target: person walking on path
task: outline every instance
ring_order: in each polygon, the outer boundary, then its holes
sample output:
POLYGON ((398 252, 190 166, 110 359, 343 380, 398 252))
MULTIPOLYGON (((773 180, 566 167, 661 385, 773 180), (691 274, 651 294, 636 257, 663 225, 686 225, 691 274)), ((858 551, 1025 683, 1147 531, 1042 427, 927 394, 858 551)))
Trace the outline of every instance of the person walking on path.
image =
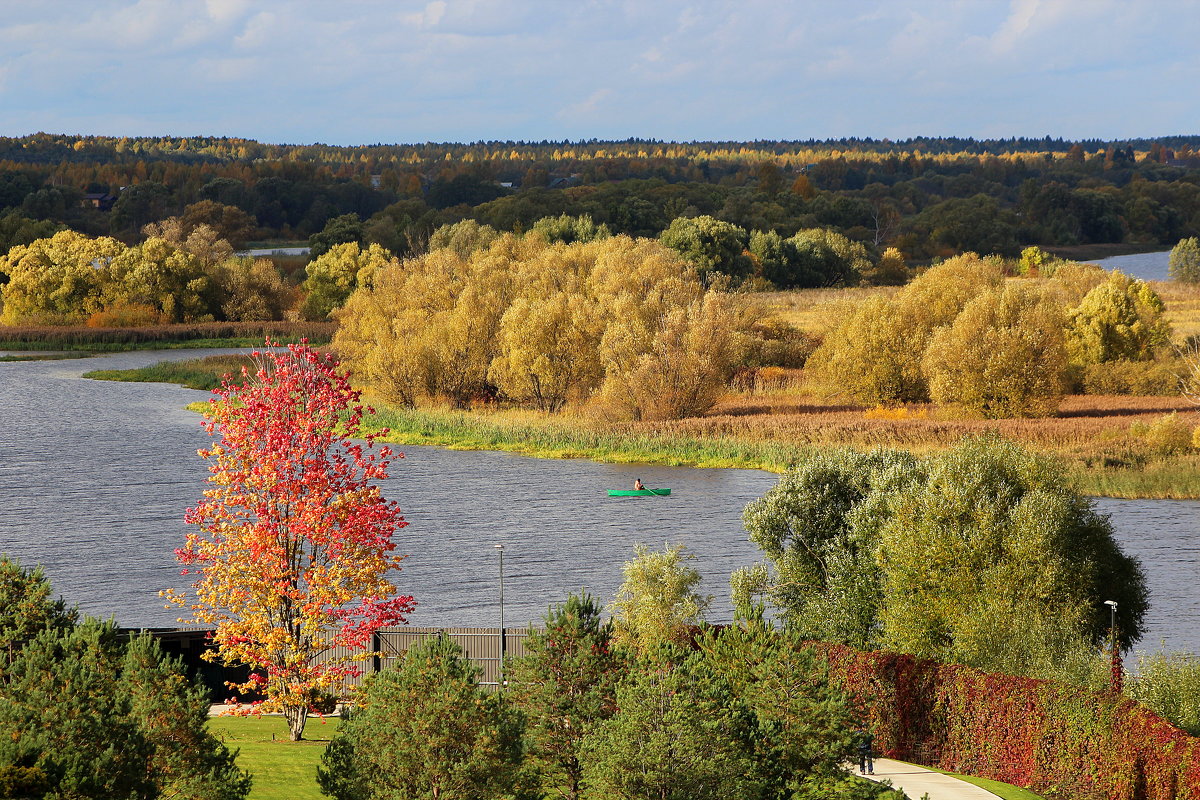
POLYGON ((872 757, 873 741, 873 736, 868 730, 862 729, 857 730, 858 745, 857 743, 859 762, 859 773, 863 775, 874 775, 874 766, 872 757))

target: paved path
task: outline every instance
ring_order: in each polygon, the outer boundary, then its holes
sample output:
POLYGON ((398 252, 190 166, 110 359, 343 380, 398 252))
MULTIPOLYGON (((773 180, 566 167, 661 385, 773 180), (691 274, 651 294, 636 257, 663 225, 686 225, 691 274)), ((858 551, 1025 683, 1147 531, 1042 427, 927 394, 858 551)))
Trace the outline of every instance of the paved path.
MULTIPOLYGON (((874 762, 874 775, 863 776, 875 781, 890 780, 893 786, 902 790, 912 800, 921 800, 923 795, 928 794, 930 800, 998 800, 996 795, 970 783, 918 766, 890 759, 876 758, 874 762)), ((853 773, 857 773, 856 764, 853 773)))

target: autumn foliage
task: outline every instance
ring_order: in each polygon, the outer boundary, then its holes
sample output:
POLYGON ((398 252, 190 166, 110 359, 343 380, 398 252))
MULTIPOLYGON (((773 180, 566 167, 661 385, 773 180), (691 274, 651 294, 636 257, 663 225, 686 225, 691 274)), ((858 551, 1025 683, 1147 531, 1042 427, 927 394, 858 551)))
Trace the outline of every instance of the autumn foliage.
POLYGON ((814 645, 828 666, 831 679, 858 702, 884 755, 956 772, 981 776, 1033 789, 1046 797, 1082 800, 1192 800, 1200 797, 1200 738, 1190 736, 1121 694, 1091 691, 1063 683, 987 673, 893 653, 860 651, 837 645, 814 645))
POLYGON ((366 409, 333 358, 303 345, 289 345, 286 351, 255 353, 258 371, 223 381, 204 426, 218 442, 199 453, 209 464, 211 488, 184 519, 196 527, 176 554, 188 573, 197 572, 193 597, 169 591, 168 598, 190 610, 190 623, 215 626, 214 642, 221 661, 260 668, 242 690, 262 690, 269 699, 250 710, 283 710, 296 740, 301 737, 309 706, 317 694, 337 689, 380 627, 404 622, 415 604, 410 596, 399 596, 387 573, 398 568, 403 557, 394 553, 393 533, 406 524, 396 503, 384 499, 374 482, 385 478, 394 454, 385 448, 374 450, 372 436, 352 442, 366 409), (356 656, 337 655, 334 648, 358 649, 356 656))

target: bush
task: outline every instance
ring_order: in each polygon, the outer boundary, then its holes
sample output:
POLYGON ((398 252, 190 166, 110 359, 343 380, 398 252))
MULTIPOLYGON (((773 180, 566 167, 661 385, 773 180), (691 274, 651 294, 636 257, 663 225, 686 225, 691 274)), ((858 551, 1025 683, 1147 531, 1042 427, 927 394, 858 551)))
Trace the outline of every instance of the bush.
POLYGON ((826 337, 807 364, 816 383, 832 393, 840 392, 859 402, 872 405, 925 401, 929 399, 928 382, 921 363, 931 337, 937 328, 951 324, 967 304, 978 295, 1001 283, 1003 276, 999 261, 969 253, 932 266, 891 299, 872 297, 857 307, 846 320, 826 337))
POLYGON ((1174 280, 1189 283, 1200 283, 1200 241, 1195 236, 1181 240, 1173 249, 1170 254, 1168 267, 1170 277, 1174 280))
POLYGON ((510 234, 465 257, 445 248, 377 271, 372 286, 355 291, 340 312, 335 347, 356 374, 374 384, 386 397, 407 404, 444 398, 459 406, 500 396, 549 411, 602 394, 611 412, 627 419, 665 418, 703 413, 713 405, 739 359, 746 330, 752 321, 736 295, 705 290, 690 268, 674 252, 653 241, 620 236, 573 244, 550 244, 541 236, 514 237, 510 234))
MULTIPOLYGON (((964 440, 951 450, 922 459, 900 451, 875 450, 867 455, 839 449, 818 454, 792 467, 768 494, 747 506, 742 518, 752 541, 763 550, 768 563, 735 573, 735 605, 745 613, 757 593, 766 596, 795 631, 806 637, 864 647, 885 647, 988 669, 1069 663, 1062 653, 1074 649, 1087 656, 1108 635, 1109 617, 1101 600, 1116 599, 1124 644, 1137 640, 1147 604, 1145 580, 1136 561, 1120 552, 1109 521, 1073 490, 1059 465, 994 437, 964 440), (1044 654, 1022 661, 1022 651, 1044 654)), ((1072 664, 1067 677, 1081 674, 1072 664)))
POLYGON ((1176 411, 1159 418, 1152 423, 1133 423, 1130 427, 1131 433, 1145 441, 1152 453, 1161 456, 1173 455, 1187 451, 1193 446, 1193 435, 1192 426, 1179 417, 1176 411))
POLYGON ((1118 800, 1200 800, 1200 742, 1124 696, 1109 691, 1097 692, 1054 682, 992 674, 891 653, 855 651, 845 647, 818 644, 833 682, 859 703, 883 755, 1030 788, 1049 797, 1118 800))
POLYGON ((1083 370, 1080 383, 1084 393, 1094 395, 1137 395, 1174 396, 1179 393, 1179 379, 1177 371, 1169 361, 1137 361, 1120 360, 1087 365, 1083 370))
POLYGON ((755 323, 750 329, 745 339, 746 353, 742 363, 746 367, 766 367, 803 368, 812 353, 820 343, 816 337, 777 319, 767 319, 755 323))
POLYGON ((1200 735, 1200 659, 1189 653, 1166 653, 1161 652, 1151 655, 1139 655, 1137 674, 1127 684, 1129 694, 1145 706, 1183 730, 1193 735, 1200 735))
POLYGON ((1049 416, 1056 411, 1064 391, 1064 373, 1067 363, 1062 337, 1062 320, 1058 309, 1045 294, 1019 285, 986 292, 970 302, 948 327, 941 328, 932 337, 922 363, 932 398, 937 403, 955 403, 990 418, 1049 416))
POLYGON ((1159 295, 1144 282, 1114 271, 1106 281, 1088 292, 1078 306, 1067 314, 1067 346, 1073 364, 1084 365, 1119 360, 1143 361, 1152 359, 1169 344, 1170 327, 1164 317, 1164 305, 1159 295))

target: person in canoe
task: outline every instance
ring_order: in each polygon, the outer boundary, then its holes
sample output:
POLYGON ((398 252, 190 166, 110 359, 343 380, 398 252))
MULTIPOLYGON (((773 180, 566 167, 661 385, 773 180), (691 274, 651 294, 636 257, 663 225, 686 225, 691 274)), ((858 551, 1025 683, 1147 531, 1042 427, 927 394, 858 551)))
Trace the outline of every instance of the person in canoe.
POLYGON ((634 490, 640 491, 644 491, 646 488, 640 479, 640 478, 635 479, 634 490))

